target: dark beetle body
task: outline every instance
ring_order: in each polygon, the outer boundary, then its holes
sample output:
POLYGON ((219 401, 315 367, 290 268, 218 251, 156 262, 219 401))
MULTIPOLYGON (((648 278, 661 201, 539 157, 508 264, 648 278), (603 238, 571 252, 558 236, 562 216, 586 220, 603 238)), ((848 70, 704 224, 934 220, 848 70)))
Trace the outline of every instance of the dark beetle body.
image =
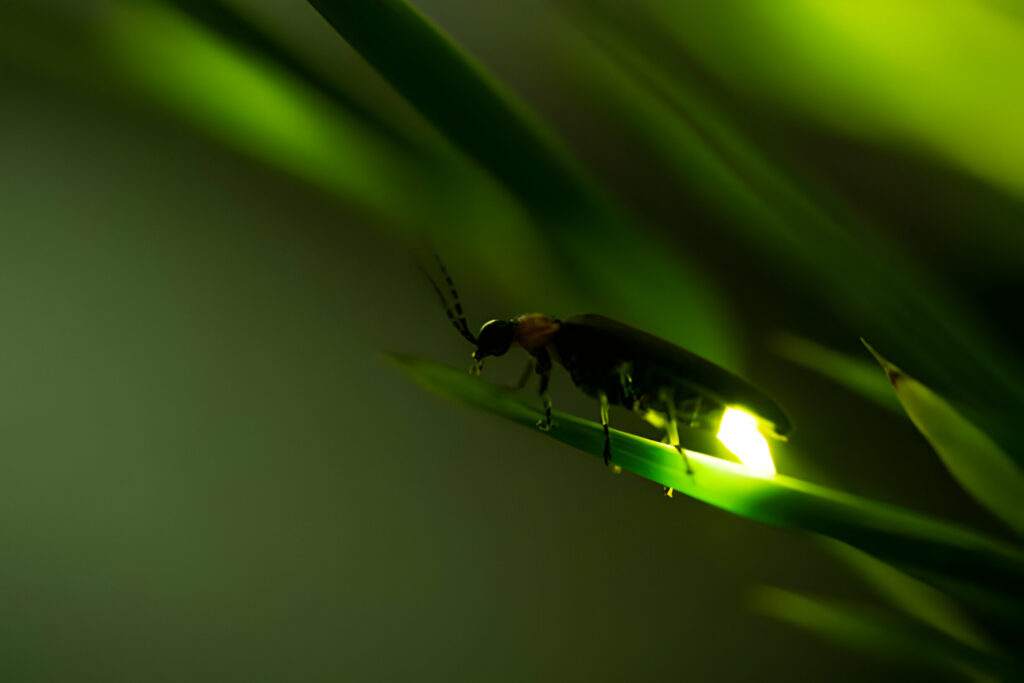
POLYGON ((555 360, 565 367, 577 387, 595 399, 604 393, 609 403, 626 407, 644 413, 651 411, 663 415, 669 412, 665 401, 672 400, 681 415, 700 398, 700 416, 712 416, 731 406, 739 407, 771 424, 776 436, 784 437, 792 429, 788 417, 768 395, 736 375, 683 348, 638 329, 597 314, 583 314, 562 321, 548 343, 555 360))

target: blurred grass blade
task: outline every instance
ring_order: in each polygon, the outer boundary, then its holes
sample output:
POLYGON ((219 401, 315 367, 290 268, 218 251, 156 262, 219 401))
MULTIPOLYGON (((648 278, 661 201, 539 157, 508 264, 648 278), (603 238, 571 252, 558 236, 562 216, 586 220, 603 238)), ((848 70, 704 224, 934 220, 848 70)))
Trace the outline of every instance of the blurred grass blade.
POLYGON ((865 341, 865 345, 880 363, 910 419, 932 446, 952 475, 971 496, 1018 532, 1024 536, 1024 474, 1013 461, 987 434, 961 415, 959 411, 942 397, 904 372, 882 356, 865 341))
POLYGON ((967 615, 948 597, 938 590, 882 561, 847 544, 827 539, 822 539, 827 548, 855 569, 895 605, 914 617, 964 644, 981 651, 990 651, 992 646, 967 615))
POLYGON ((593 213, 600 204, 595 189, 548 130, 489 74, 404 0, 310 0, 310 4, 402 95, 455 144, 490 171, 530 208, 548 216, 578 216, 593 213))
POLYGON ((771 348, 780 356, 793 363, 814 371, 891 411, 903 414, 902 406, 891 390, 888 384, 871 363, 833 350, 802 337, 788 333, 777 333, 770 341, 771 348))
POLYGON ((100 21, 98 38, 107 63, 119 84, 164 106, 222 142, 297 176, 397 225, 408 224, 416 219, 411 207, 423 207, 418 170, 402 152, 344 112, 308 90, 297 81, 242 52, 181 12, 163 4, 141 3, 114 6, 100 21))
POLYGON ((387 123, 382 112, 372 111, 336 83, 327 78, 277 41, 230 3, 223 0, 168 0, 169 4, 241 47, 251 50, 271 60, 296 77, 329 98, 362 125, 394 144, 412 151, 420 151, 419 142, 387 123))
POLYGON ((917 624, 875 612, 866 608, 810 597, 778 588, 762 587, 753 596, 753 606, 763 613, 859 649, 867 650, 892 659, 901 660, 939 671, 957 670, 975 680, 987 680, 979 677, 990 677, 1000 680, 1021 680, 1021 666, 1008 658, 980 651, 917 624))
POLYGON ((963 582, 935 573, 918 572, 922 580, 966 607, 970 607, 972 613, 984 616, 986 624, 995 624, 1011 633, 1024 632, 1024 598, 1009 597, 1004 593, 991 590, 982 585, 963 582))
MULTIPOLYGON (((680 430, 684 447, 697 452, 690 456, 696 476, 687 475, 681 458, 672 447, 612 429, 612 450, 615 463, 624 469, 712 505, 758 521, 823 534, 891 562, 911 572, 931 573, 982 586, 1010 596, 1024 595, 1024 549, 916 513, 783 476, 763 480, 752 475, 740 464, 701 454, 724 455, 724 448, 711 434, 696 430, 680 430)), ((414 380, 435 393, 496 414, 533 429, 541 414, 509 392, 459 370, 424 359, 394 354, 388 357, 414 380)), ((562 413, 555 413, 555 426, 547 435, 600 458, 603 448, 603 431, 601 425, 562 413)))

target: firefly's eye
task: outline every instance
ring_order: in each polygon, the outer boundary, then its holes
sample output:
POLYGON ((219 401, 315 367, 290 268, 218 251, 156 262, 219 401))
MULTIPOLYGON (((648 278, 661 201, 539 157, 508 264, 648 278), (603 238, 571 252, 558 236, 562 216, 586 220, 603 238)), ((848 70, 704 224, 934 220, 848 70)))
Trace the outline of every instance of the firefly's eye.
POLYGON ((507 352, 513 341, 515 333, 515 324, 508 321, 498 320, 492 320, 482 326, 477 339, 478 351, 481 356, 500 356, 507 352))

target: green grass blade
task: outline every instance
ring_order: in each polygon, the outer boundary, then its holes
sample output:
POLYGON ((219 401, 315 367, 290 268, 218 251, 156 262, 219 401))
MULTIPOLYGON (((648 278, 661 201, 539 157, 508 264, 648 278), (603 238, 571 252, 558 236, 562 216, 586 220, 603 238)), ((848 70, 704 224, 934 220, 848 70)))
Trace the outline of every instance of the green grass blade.
POLYGON ((490 171, 528 206, 547 215, 578 216, 593 213, 598 203, 596 193, 553 136, 489 74, 408 3, 401 0, 310 0, 310 4, 397 90, 450 140, 490 171))
POLYGON ((169 3, 199 22, 241 47, 255 52, 269 59, 311 87, 322 93, 367 128, 397 146, 416 151, 420 150, 419 142, 400 130, 388 124, 381 112, 372 111, 338 84, 327 78, 275 39, 226 0, 168 0, 169 3))
POLYGON ((1003 593, 991 590, 982 585, 963 582, 936 574, 927 575, 919 572, 921 579, 965 607, 970 608, 972 613, 984 618, 984 623, 993 624, 1009 632, 1024 631, 1024 598, 1010 597, 1003 593))
MULTIPOLYGON (((426 153, 413 152, 381 129, 406 130, 401 122, 366 126, 367 119, 345 106, 344 97, 331 95, 261 47, 265 40, 233 27, 212 5, 203 11, 203 22, 168 2, 116 3, 99 12, 77 7, 16 3, 0 20, 0 59, 28 78, 38 79, 49 87, 107 101, 128 117, 147 117, 162 124, 181 123, 203 137, 335 196, 353 213, 374 218, 374 224, 399 234, 420 233, 424 226, 442 224, 483 243, 495 241, 495 235, 519 237, 526 223, 521 210, 498 185, 453 151, 430 130, 426 153)), ((413 140, 422 141, 426 127, 419 123, 413 140)), ((351 91, 358 100, 366 89, 356 86, 351 91)), ((338 93, 349 91, 343 80, 338 93)))
POLYGON ((754 594, 754 608, 766 614, 859 649, 864 649, 889 658, 901 660, 941 671, 958 671, 977 681, 981 677, 992 677, 998 680, 1021 680, 1020 665, 1007 657, 977 650, 945 635, 913 623, 857 606, 808 596, 777 588, 763 587, 754 594))
MULTIPOLYGON (((712 435, 695 430, 682 430, 683 447, 699 452, 691 457, 696 476, 687 475, 681 458, 672 447, 612 429, 613 462, 631 472, 715 506, 758 521, 818 533, 844 542, 914 573, 919 570, 978 585, 1012 596, 1024 593, 1024 549, 913 512, 783 476, 763 480, 748 474, 742 465, 700 453, 723 454, 724 449, 712 435)), ((413 379, 435 393, 533 428, 541 413, 517 398, 514 394, 461 371, 429 360, 394 354, 388 358, 413 379)), ((604 447, 601 425, 556 411, 554 428, 545 434, 600 458, 604 447)))
POLYGON ((1018 532, 1024 536, 1024 473, 998 444, 941 396, 884 358, 865 342, 867 347, 879 362, 912 422, 929 442, 951 474, 971 496, 1018 532))
POLYGON ((823 539, 826 547, 838 557, 855 569, 883 595, 910 615, 968 646, 983 651, 991 650, 992 646, 967 615, 949 597, 938 590, 882 561, 844 543, 823 539))
POLYGON ((133 95, 157 103, 224 144, 270 164, 338 196, 365 211, 401 226, 415 219, 409 205, 419 205, 416 188, 422 184, 418 167, 401 151, 289 75, 253 57, 170 5, 144 3, 115 6, 100 19, 95 30, 98 46, 111 82, 133 95))

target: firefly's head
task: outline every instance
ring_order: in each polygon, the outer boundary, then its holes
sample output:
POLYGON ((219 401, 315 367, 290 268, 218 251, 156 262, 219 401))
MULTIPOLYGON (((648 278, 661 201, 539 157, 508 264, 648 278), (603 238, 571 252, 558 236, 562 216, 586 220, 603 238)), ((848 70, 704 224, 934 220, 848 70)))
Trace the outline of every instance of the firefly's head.
POLYGON ((476 339, 477 349, 472 356, 478 361, 488 356, 501 356, 507 352, 515 339, 516 327, 515 321, 491 320, 482 326, 476 339))
POLYGON ((476 339, 477 349, 474 353, 474 359, 479 361, 488 356, 502 356, 514 345, 520 346, 532 354, 547 344, 560 325, 559 321, 545 314, 533 313, 518 316, 510 320, 493 320, 483 325, 476 339))

